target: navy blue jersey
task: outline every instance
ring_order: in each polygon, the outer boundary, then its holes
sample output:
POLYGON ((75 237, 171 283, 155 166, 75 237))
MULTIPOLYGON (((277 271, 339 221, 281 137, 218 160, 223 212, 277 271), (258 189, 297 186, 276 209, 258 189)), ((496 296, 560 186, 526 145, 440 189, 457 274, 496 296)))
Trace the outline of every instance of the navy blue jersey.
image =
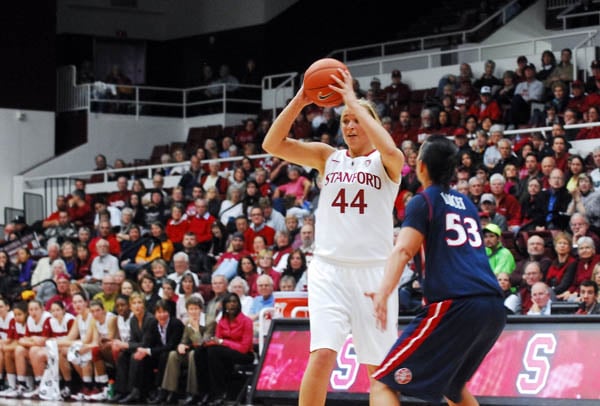
POLYGON ((453 190, 443 190, 440 186, 433 185, 411 199, 407 205, 405 219, 402 226, 414 228, 424 235, 424 242, 416 262, 421 264, 425 269, 421 269, 424 298, 428 303, 470 296, 501 295, 500 287, 491 269, 485 251, 478 212, 476 208, 469 198, 453 190))

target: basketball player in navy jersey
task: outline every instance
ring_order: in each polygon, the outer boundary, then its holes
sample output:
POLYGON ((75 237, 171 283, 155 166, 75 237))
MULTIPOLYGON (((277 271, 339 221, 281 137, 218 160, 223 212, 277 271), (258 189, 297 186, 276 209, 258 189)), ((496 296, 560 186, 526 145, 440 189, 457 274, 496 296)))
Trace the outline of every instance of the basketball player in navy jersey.
POLYGON ((418 254, 424 262, 422 285, 426 306, 405 329, 373 376, 390 387, 386 405, 399 404, 396 392, 438 403, 444 396, 450 405, 478 405, 477 401, 465 386, 501 333, 505 324, 505 314, 501 292, 485 253, 477 209, 466 196, 448 188, 455 164, 456 148, 446 137, 437 135, 429 137, 420 148, 416 172, 425 190, 411 199, 406 209, 406 216, 391 255, 385 267, 385 275, 377 292, 366 294, 372 298, 379 328, 383 328, 390 323, 387 298, 397 289, 398 282, 407 262, 418 254))
MULTIPOLYGON (((335 365, 337 354, 351 332, 359 362, 364 365, 371 376, 398 336, 397 324, 391 323, 383 330, 377 329, 370 299, 363 294, 365 290, 375 291, 383 277, 385 263, 393 248, 393 205, 399 186, 404 156, 380 122, 371 104, 356 97, 350 72, 339 69, 343 81, 336 78, 336 84, 329 87, 343 96, 345 106, 341 116, 341 129, 348 149, 339 150, 320 142, 303 142, 287 137, 294 120, 311 101, 301 88, 273 123, 263 142, 263 149, 274 155, 297 164, 317 169, 322 179, 318 208, 315 213, 315 249, 308 270, 308 295, 311 337, 309 361, 300 387, 299 404, 305 406, 317 406, 325 404, 331 371, 335 365)), ((382 383, 370 378, 370 404, 385 404, 381 396, 387 396, 389 389, 382 383)), ((393 292, 388 298, 387 308, 390 320, 398 317, 398 299, 393 292)))

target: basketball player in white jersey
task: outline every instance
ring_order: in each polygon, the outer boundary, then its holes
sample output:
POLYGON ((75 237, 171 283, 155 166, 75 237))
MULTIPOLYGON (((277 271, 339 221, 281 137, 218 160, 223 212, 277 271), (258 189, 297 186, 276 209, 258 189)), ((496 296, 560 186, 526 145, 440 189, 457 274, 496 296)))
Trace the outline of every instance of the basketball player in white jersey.
POLYGON ((17 388, 17 380, 15 360, 15 350, 18 344, 18 340, 25 336, 26 326, 26 322, 28 314, 28 306, 26 301, 20 301, 13 304, 13 316, 8 323, 7 338, 0 341, 0 361, 4 366, 6 374, 7 383, 7 388, 0 392, 0 397, 15 397, 18 395, 17 388))
POLYGON ((14 316, 9 303, 6 299, 0 297, 0 391, 6 389, 5 377, 4 376, 4 368, 3 345, 8 342, 8 333, 11 322, 13 320, 14 316))
POLYGON ((91 300, 89 307, 94 320, 90 329, 87 333, 83 340, 84 344, 79 353, 84 353, 88 351, 92 351, 92 360, 94 367, 94 375, 95 387, 87 396, 86 400, 102 401, 108 399, 108 377, 106 370, 105 362, 115 362, 112 358, 111 345, 112 340, 116 337, 117 329, 117 317, 114 313, 108 312, 104 309, 103 303, 99 300, 91 300))
POLYGON ((37 299, 29 300, 28 307, 28 317, 26 321, 26 327, 25 336, 19 339, 18 344, 15 350, 15 360, 17 375, 17 396, 31 397, 37 394, 37 389, 41 380, 41 374, 34 377, 35 381, 35 388, 33 385, 33 381, 28 375, 28 368, 31 364, 31 349, 35 353, 35 348, 45 346, 45 340, 51 337, 51 329, 50 324, 51 314, 45 310, 41 301, 37 299))
MULTIPOLYGON (((326 398, 330 374, 335 365, 337 355, 348 335, 352 333, 358 359, 368 370, 370 382, 370 404, 376 404, 386 392, 385 386, 370 377, 386 354, 388 347, 394 343, 398 334, 397 325, 391 322, 384 331, 378 330, 370 299, 363 294, 378 285, 383 276, 384 265, 391 252, 393 243, 393 206, 399 187, 404 157, 382 124, 370 103, 356 98, 352 84, 352 77, 348 71, 339 70, 344 80, 336 79, 337 86, 331 84, 330 89, 337 92, 343 97, 345 106, 341 116, 341 127, 348 150, 338 150, 327 144, 318 142, 303 142, 287 137, 294 120, 311 101, 301 88, 273 123, 263 142, 263 149, 282 159, 318 170, 323 183, 316 212, 315 249, 313 259, 308 269, 308 287, 311 339, 309 361, 300 387, 299 404, 309 406, 324 405, 326 398)), ((397 297, 389 297, 389 320, 397 320, 397 297)))
MULTIPOLYGON (((75 317, 71 314, 66 312, 64 303, 61 301, 54 301, 50 307, 50 312, 52 316, 49 320, 50 332, 50 337, 54 339, 66 336, 71 328, 75 321, 75 317)), ((29 352, 32 368, 36 382, 39 382, 43 376, 48 359, 48 352, 45 346, 35 346, 30 348, 29 352)))
MULTIPOLYGON (((71 365, 82 378, 85 391, 89 393, 89 389, 92 382, 92 367, 90 362, 81 366, 76 364, 71 364, 67 357, 69 348, 74 345, 82 345, 81 341, 86 335, 91 326, 93 319, 88 307, 88 300, 83 293, 78 292, 73 294, 72 302, 76 315, 76 319, 67 335, 57 339, 57 343, 59 350, 59 366, 61 374, 64 380, 61 395, 65 400, 72 397, 71 379, 72 381, 71 365)), ((76 400, 83 400, 83 396, 78 396, 82 394, 74 394, 76 400)))

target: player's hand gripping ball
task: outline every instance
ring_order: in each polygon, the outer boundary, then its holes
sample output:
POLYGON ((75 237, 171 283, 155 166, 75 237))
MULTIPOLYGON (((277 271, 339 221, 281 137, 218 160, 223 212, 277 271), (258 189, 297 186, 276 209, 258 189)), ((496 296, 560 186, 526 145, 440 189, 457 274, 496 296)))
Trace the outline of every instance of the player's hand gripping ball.
POLYGON ((331 84, 339 86, 331 77, 332 73, 343 80, 337 68, 348 70, 347 66, 343 63, 333 58, 324 58, 316 61, 305 71, 303 82, 304 92, 316 105, 323 107, 335 107, 343 104, 343 99, 341 95, 328 87, 331 84))

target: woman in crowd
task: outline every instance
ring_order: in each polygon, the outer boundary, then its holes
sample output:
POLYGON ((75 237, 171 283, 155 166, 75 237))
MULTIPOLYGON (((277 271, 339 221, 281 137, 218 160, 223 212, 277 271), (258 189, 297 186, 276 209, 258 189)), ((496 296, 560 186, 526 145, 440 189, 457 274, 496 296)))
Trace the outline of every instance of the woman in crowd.
POLYGON ((258 201, 261 196, 258 184, 255 180, 248 180, 246 183, 243 195, 242 202, 242 208, 243 214, 248 218, 250 214, 250 210, 255 206, 258 206, 258 201))
POLYGON ((227 229, 229 233, 235 231, 235 218, 241 215, 244 215, 242 196, 242 189, 238 187, 231 187, 226 195, 229 197, 221 202, 220 210, 218 216, 219 220, 227 229))
POLYGON ((75 244, 71 241, 66 241, 62 243, 60 250, 61 254, 60 253, 61 258, 65 263, 67 273, 72 279, 75 275, 77 266, 77 262, 76 249, 75 244))
POLYGON ((252 253, 251 253, 253 260, 257 261, 258 253, 263 250, 268 248, 267 243, 265 236, 261 235, 256 235, 254 238, 252 246, 252 253))
MULTIPOLYGON (((171 351, 169 354, 166 367, 161 386, 162 390, 167 391, 166 402, 168 405, 174 399, 175 395, 178 390, 180 374, 183 366, 187 369, 186 388, 186 397, 183 402, 184 405, 195 405, 198 400, 205 402, 208 397, 199 398, 198 376, 196 369, 197 365, 194 361, 194 351, 203 345, 205 338, 205 327, 201 321, 201 317, 204 309, 204 303, 202 298, 194 295, 188 297, 185 301, 187 320, 181 342, 177 347, 177 351, 171 351)), ((207 368, 204 364, 201 368, 207 368)))
POLYGON ((568 268, 563 276, 565 289, 562 293, 556 295, 558 300, 577 301, 578 297, 579 286, 583 280, 590 279, 591 277, 593 268, 600 260, 600 255, 596 254, 595 245, 593 239, 590 237, 585 236, 579 238, 577 241, 577 252, 578 256, 575 267, 568 268))
POLYGON ((171 301, 177 304, 179 300, 179 295, 176 294, 177 283, 173 280, 167 278, 162 281, 162 288, 160 292, 160 295, 162 299, 171 301))
POLYGON ((130 376, 130 367, 139 349, 147 342, 150 331, 149 327, 153 324, 154 316, 146 310, 144 295, 133 292, 129 299, 129 305, 131 310, 129 340, 113 340, 112 347, 114 354, 117 354, 116 369, 116 376, 114 388, 114 394, 110 401, 115 402, 119 402, 131 393, 135 388, 138 392, 139 397, 139 389, 132 386, 133 382, 130 376))
POLYGON ((185 213, 185 209, 183 205, 179 203, 175 203, 171 205, 171 218, 166 222, 165 232, 167 239, 173 243, 174 249, 178 251, 183 248, 182 244, 183 238, 189 227, 189 222, 185 213))
POLYGON ((216 187, 217 186, 211 186, 206 189, 205 198, 207 202, 208 207, 208 211, 213 217, 218 218, 222 200, 216 187))
POLYGON ((592 228, 596 230, 600 229, 600 191, 596 191, 593 185, 593 181, 590 175, 586 173, 583 173, 578 176, 576 188, 571 192, 572 198, 567 208, 567 214, 571 215, 575 213, 579 213, 586 216, 589 221, 592 228))
POLYGON ((134 281, 129 279, 126 279, 121 283, 120 288, 120 294, 124 295, 129 297, 133 292, 137 292, 140 293, 141 289, 137 282, 134 281))
MULTIPOLYGON (((275 270, 281 273, 287 265, 287 259, 289 255, 293 250, 292 245, 293 240, 290 236, 289 230, 284 230, 282 231, 278 231, 275 236, 275 245, 273 249, 273 266, 275 270)), ((286 224, 287 226, 287 219, 286 224)))
POLYGON ((572 242, 572 238, 567 232, 558 232, 554 238, 554 250, 556 254, 556 258, 553 260, 546 273, 545 281, 550 288, 553 289, 555 295, 562 295, 568 288, 568 281, 565 275, 574 275, 574 269, 577 265, 577 259, 571 254, 572 242))
POLYGON ((232 293, 236 293, 240 299, 242 307, 242 313, 248 316, 250 315, 250 310, 252 305, 253 299, 252 297, 248 295, 250 289, 245 279, 240 276, 235 276, 229 283, 227 290, 232 293))
POLYGON ((205 341, 205 351, 197 351, 195 357, 196 367, 199 377, 199 391, 203 394, 212 394, 212 406, 224 406, 227 400, 228 377, 232 370, 234 364, 247 364, 252 362, 254 358, 253 349, 253 323, 251 319, 242 313, 241 303, 237 294, 228 292, 222 299, 223 308, 222 316, 217 325, 215 336, 205 341))
POLYGON ((510 282, 510 277, 508 273, 504 272, 499 272, 496 276, 504 296, 504 305, 508 314, 517 314, 519 306, 519 298, 513 289, 510 282))
POLYGON ((304 290, 304 286, 301 286, 300 280, 305 273, 307 269, 307 263, 305 255, 300 249, 294 249, 290 254, 287 261, 287 265, 283 272, 282 271, 282 276, 287 275, 293 276, 296 281, 297 285, 296 290, 304 290))
POLYGON ((566 180, 565 185, 568 191, 571 193, 577 188, 578 181, 580 175, 585 173, 585 163, 583 159, 578 155, 571 155, 568 160, 568 169, 564 176, 566 180))
POLYGON ((209 249, 207 250, 207 254, 209 258, 208 262, 208 266, 212 267, 217 262, 219 258, 227 249, 228 233, 225 226, 219 221, 215 221, 211 226, 212 237, 209 249))
POLYGON ((258 273, 256 264, 251 255, 246 255, 241 257, 238 263, 237 270, 237 275, 243 278, 247 283, 250 289, 249 294, 251 297, 255 297, 258 293, 256 285, 256 281, 259 275, 258 273))
POLYGON ((537 178, 532 178, 527 183, 527 190, 524 194, 520 202, 521 206, 521 226, 520 230, 525 231, 534 230, 538 227, 545 226, 545 200, 543 195, 541 192, 542 186, 541 181, 537 178))
POLYGON ((155 282, 158 287, 162 286, 162 282, 166 279, 170 271, 169 266, 166 260, 162 258, 158 258, 153 260, 150 266, 151 275, 155 278, 155 282))
POLYGON ((266 274, 270 276, 273 280, 275 290, 279 290, 279 282, 281 278, 281 273, 277 271, 273 268, 273 251, 269 249, 266 249, 259 251, 258 256, 257 266, 257 270, 259 274, 266 274))
POLYGON ((155 278, 147 273, 142 273, 139 282, 141 290, 144 300, 144 307, 148 312, 153 313, 154 309, 156 303, 160 298, 157 292, 156 283, 155 278))
POLYGON ((91 263, 92 263, 91 253, 88 246, 85 244, 77 244, 76 249, 76 270, 74 278, 79 281, 84 281, 86 276, 90 274, 91 263))
POLYGON ((18 266, 12 262, 8 254, 4 251, 0 251, 0 294, 4 297, 12 297, 19 286, 20 271, 18 266))
MULTIPOLYGON (((130 208, 133 212, 133 216, 132 223, 141 226, 139 227, 143 227, 146 225, 145 220, 145 209, 142 203, 142 197, 145 192, 136 193, 135 190, 129 197, 126 207, 130 208)), ((142 183, 140 180, 134 180, 134 186, 136 182, 142 183)))
POLYGON ((19 284, 22 288, 27 288, 29 285, 33 271, 37 264, 30 251, 27 247, 20 247, 17 251, 16 264, 19 269, 19 276, 18 280, 19 284))
POLYGON ((236 188, 240 190, 241 196, 246 186, 246 174, 242 168, 238 166, 233 171, 231 175, 229 176, 228 181, 227 196, 230 200, 232 190, 236 188))
POLYGON ((150 235, 146 238, 144 243, 140 247, 136 256, 136 265, 143 267, 149 266, 149 265, 154 259, 161 258, 168 262, 171 258, 174 252, 174 248, 173 244, 166 235, 163 223, 157 221, 151 222, 150 231, 150 235))
POLYGON ((178 299, 176 305, 176 317, 182 321, 185 325, 188 321, 187 304, 186 306, 187 300, 191 297, 195 297, 204 302, 202 295, 197 291, 197 287, 192 273, 186 273, 182 276, 178 292, 178 299))

